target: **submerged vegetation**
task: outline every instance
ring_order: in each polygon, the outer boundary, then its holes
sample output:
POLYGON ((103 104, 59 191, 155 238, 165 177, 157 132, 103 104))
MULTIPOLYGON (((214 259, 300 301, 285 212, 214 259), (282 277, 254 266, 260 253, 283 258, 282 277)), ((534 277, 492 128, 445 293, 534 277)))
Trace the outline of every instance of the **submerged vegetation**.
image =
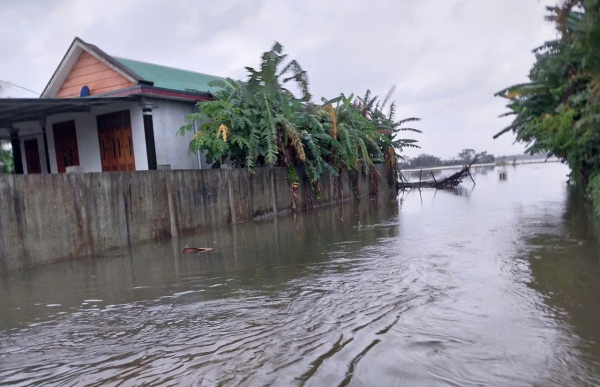
POLYGON ((557 157, 570 166, 572 179, 586 188, 592 199, 597 213, 600 214, 600 25, 600 0, 567 0, 560 6, 547 8, 550 14, 546 18, 555 24, 560 35, 558 39, 548 42, 534 50, 536 61, 529 74, 530 82, 509 87, 495 94, 509 99, 509 112, 503 115, 514 115, 515 119, 511 124, 495 136, 511 131, 517 134, 517 140, 528 143, 527 150, 530 154, 544 152, 557 157))
POLYGON ((304 169, 312 191, 318 195, 320 178, 326 170, 337 177, 347 171, 354 174, 363 173, 378 181, 379 175, 373 167, 374 163, 385 163, 389 182, 396 182, 396 166, 399 153, 406 147, 417 147, 414 139, 398 138, 399 133, 406 131, 421 132, 416 129, 405 127, 406 123, 420 120, 416 118, 395 120, 396 104, 390 100, 394 87, 382 101, 368 90, 362 98, 342 94, 330 100, 323 98, 321 103, 312 103, 307 74, 296 60, 287 61, 281 45, 276 43, 270 51, 263 53, 259 69, 247 67, 248 77, 246 81, 227 80, 213 81, 210 85, 219 87, 214 100, 197 104, 197 112, 186 116, 187 124, 179 130, 180 135, 198 129, 189 146, 191 152, 201 151, 206 153, 207 161, 216 167, 227 161, 237 167, 246 168, 251 174, 256 167, 267 166, 288 167, 288 177, 293 196, 297 195, 298 177, 292 168, 297 167, 304 169))

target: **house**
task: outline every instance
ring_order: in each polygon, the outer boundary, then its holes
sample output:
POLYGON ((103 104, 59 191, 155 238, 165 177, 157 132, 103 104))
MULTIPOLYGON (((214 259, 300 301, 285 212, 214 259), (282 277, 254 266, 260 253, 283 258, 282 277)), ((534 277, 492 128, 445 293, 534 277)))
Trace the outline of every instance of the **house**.
POLYGON ((190 154, 188 147, 194 133, 188 133, 184 137, 176 135, 176 131, 185 123, 185 117, 194 111, 196 102, 210 100, 215 89, 208 84, 220 77, 111 56, 95 46, 75 38, 39 98, 0 99, 0 139, 10 139, 13 147, 15 170, 19 174, 50 173, 64 173, 69 166, 80 166, 79 171, 90 172, 151 170, 160 168, 191 169, 208 167, 200 154, 190 154))

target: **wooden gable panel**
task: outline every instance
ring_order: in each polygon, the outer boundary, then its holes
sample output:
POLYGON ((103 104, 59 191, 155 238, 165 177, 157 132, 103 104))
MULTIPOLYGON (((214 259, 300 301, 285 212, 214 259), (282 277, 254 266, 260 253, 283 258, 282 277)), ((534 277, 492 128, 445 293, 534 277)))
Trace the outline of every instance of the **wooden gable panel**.
POLYGON ((136 85, 84 50, 80 56, 63 83, 56 96, 65 98, 68 97, 79 97, 82 86, 88 86, 90 90, 90 95, 96 95, 133 86, 136 85))

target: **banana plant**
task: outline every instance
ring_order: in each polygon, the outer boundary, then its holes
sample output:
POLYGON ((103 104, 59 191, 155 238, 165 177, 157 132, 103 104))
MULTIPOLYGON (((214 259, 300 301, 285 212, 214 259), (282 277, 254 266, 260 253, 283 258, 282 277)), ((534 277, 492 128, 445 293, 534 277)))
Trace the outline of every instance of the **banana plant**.
POLYGON ((318 182, 325 170, 337 176, 341 168, 368 174, 375 163, 384 161, 384 154, 390 148, 401 150, 404 146, 414 146, 414 140, 394 138, 397 133, 409 130, 420 132, 400 125, 418 118, 393 122, 395 104, 391 104, 388 116, 381 113, 390 98, 392 90, 386 97, 382 104, 376 103, 378 97, 372 97, 368 90, 365 97, 356 102, 353 94, 348 97, 342 94, 332 100, 324 100, 321 105, 311 103, 307 74, 295 60, 288 61, 281 45, 277 42, 270 51, 263 53, 259 68, 247 67, 248 77, 246 81, 226 80, 212 81, 210 85, 218 88, 214 100, 198 103, 195 113, 186 116, 186 124, 178 130, 181 135, 191 131, 195 132, 189 147, 191 152, 201 151, 206 152, 208 163, 213 162, 217 165, 228 160, 237 166, 247 168, 250 173, 257 167, 266 165, 304 168, 309 181, 314 189, 318 189, 318 182))

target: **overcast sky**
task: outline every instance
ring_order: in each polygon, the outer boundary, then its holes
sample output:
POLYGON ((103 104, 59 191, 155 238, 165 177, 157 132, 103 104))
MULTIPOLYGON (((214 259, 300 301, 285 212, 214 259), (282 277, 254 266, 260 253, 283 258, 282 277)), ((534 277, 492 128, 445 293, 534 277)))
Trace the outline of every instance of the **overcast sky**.
MULTIPOLYGON (((422 148, 407 154, 428 153, 444 157, 453 157, 464 147, 497 154, 522 153, 523 145, 514 145, 512 134, 495 141, 491 137, 511 121, 497 118, 504 110, 505 100, 492 96, 495 92, 509 85, 525 81, 534 59, 531 49, 556 36, 553 26, 543 20, 546 5, 555 5, 553 0, 390 0, 298 1, 271 0, 167 1, 131 0, 74 1, 70 0, 42 1, 0 1, 0 79, 40 92, 44 87, 75 35, 113 55, 239 79, 245 76, 244 66, 257 66, 260 54, 279 41, 291 58, 296 58, 308 72, 312 94, 319 101, 321 96, 332 98, 342 92, 364 94, 366 89, 383 96, 393 84, 397 87, 393 97, 398 106, 398 117, 420 116, 424 121, 414 124, 423 134, 415 134, 422 148)), ((4 96, 31 97, 35 95, 13 87, 4 89, 4 96)))

